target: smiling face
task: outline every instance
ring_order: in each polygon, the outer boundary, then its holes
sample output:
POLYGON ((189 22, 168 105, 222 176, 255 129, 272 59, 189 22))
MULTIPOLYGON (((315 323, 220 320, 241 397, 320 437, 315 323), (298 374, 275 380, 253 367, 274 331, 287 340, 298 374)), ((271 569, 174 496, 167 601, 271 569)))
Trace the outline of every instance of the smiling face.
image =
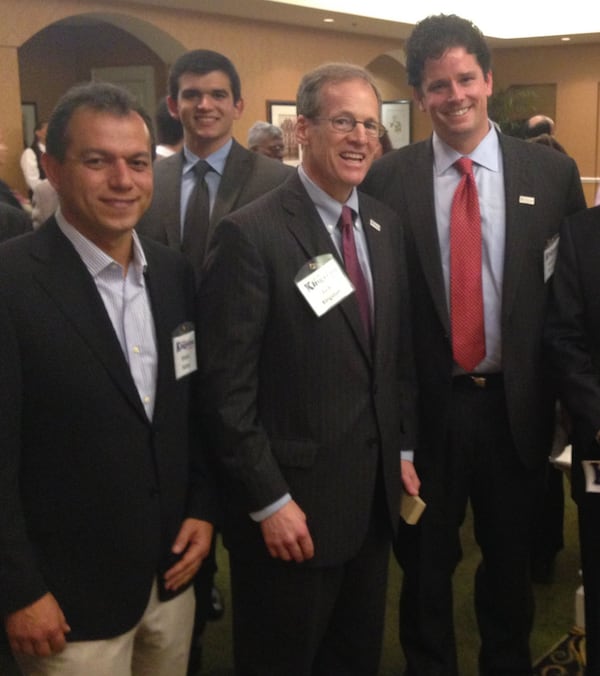
POLYGON ((488 132, 489 128, 487 101, 492 92, 492 71, 484 74, 475 56, 467 52, 464 47, 454 47, 449 49, 438 59, 426 59, 421 86, 415 90, 415 98, 421 110, 429 114, 435 131, 443 141, 462 154, 467 154, 475 148, 488 132))
POLYGON ((176 101, 169 96, 168 101, 169 110, 183 125, 186 146, 199 157, 203 158, 219 149, 232 137, 233 121, 239 119, 243 110, 243 100, 234 101, 231 85, 228 75, 222 71, 217 70, 201 75, 185 71, 179 78, 179 87, 176 101))
POLYGON ((309 119, 302 115, 298 117, 296 133, 299 142, 303 147, 303 167, 310 178, 332 197, 342 203, 347 200, 353 187, 359 185, 365 177, 372 163, 379 145, 379 138, 367 135, 363 124, 357 124, 352 131, 344 133, 336 132, 326 118, 341 116, 353 118, 361 122, 380 122, 379 107, 376 95, 369 83, 361 79, 351 79, 346 81, 326 83, 321 89, 319 119, 309 119))
POLYGON ((142 117, 134 111, 122 116, 83 107, 75 111, 68 124, 66 136, 67 145, 63 162, 49 154, 43 157, 45 169, 51 183, 58 193, 62 212, 68 222, 99 247, 120 262, 128 260, 131 244, 131 232, 149 205, 152 195, 152 167, 150 135, 142 117))

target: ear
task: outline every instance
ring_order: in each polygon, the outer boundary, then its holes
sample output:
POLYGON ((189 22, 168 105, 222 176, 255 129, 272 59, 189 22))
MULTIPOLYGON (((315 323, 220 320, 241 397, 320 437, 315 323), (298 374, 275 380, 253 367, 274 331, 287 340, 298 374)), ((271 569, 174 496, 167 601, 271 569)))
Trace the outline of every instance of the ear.
POLYGON ((487 87, 487 95, 488 97, 492 95, 493 91, 493 77, 491 69, 484 77, 487 87))
POLYGON ((44 152, 41 157, 41 163, 47 178, 54 189, 58 192, 60 185, 60 169, 62 165, 56 158, 44 152))
POLYGON ((308 145, 308 130, 309 120, 303 115, 299 115, 296 122, 295 129, 296 139, 298 144, 302 146, 308 145))
POLYGON ((425 107, 423 101, 423 95, 421 89, 418 87, 413 87, 413 99, 418 106, 421 112, 425 112, 425 107))
POLYGON ((167 97, 167 105, 170 115, 174 118, 179 120, 179 114, 177 100, 172 98, 169 94, 167 97))
POLYGON ((243 98, 241 98, 236 102, 234 103, 234 107, 235 111, 234 118, 236 120, 240 119, 244 109, 244 102, 243 98))

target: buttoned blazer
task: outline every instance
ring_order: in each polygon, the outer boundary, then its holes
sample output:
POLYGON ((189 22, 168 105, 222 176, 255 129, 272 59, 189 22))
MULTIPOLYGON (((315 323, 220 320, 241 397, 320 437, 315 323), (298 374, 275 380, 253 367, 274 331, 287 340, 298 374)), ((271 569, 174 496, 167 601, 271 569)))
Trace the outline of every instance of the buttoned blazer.
POLYGON ((336 565, 349 559, 363 543, 379 478, 386 487, 378 493, 395 527, 400 493, 400 450, 413 447, 415 431, 415 398, 406 270, 400 226, 390 209, 361 194, 360 211, 368 245, 374 286, 374 339, 369 348, 354 294, 318 318, 296 286, 295 277, 308 274, 307 262, 326 253, 340 261, 330 237, 296 173, 280 187, 222 220, 216 230, 199 291, 199 350, 204 422, 221 468, 225 516, 224 543, 238 556, 267 556, 258 525, 248 517, 289 492, 306 514, 315 546, 315 556, 310 565, 336 565))
MULTIPOLYGON (((586 207, 578 171, 573 159, 550 148, 524 142, 512 137, 500 135, 505 184, 506 236, 501 318, 502 367, 511 433, 521 461, 525 466, 534 467, 548 458, 552 428, 554 394, 549 386, 546 366, 543 360, 541 338, 549 284, 544 280, 544 251, 557 233, 563 217, 586 207)), ((453 366, 449 312, 447 305, 434 207, 433 154, 431 139, 388 153, 374 164, 362 188, 393 208, 398 214, 406 232, 408 262, 414 311, 413 320, 417 368, 421 398, 419 408, 421 427, 419 447, 442 450, 448 422, 453 366)), ((430 453, 417 453, 416 464, 431 460, 430 453)))
POLYGON ((175 562, 169 550, 185 516, 214 519, 214 497, 197 448, 188 451, 188 416, 189 378, 175 379, 172 339, 174 331, 185 322, 193 321, 193 272, 183 256, 151 241, 142 242, 148 261, 146 279, 151 301, 158 354, 157 392, 152 422, 146 415, 124 355, 96 287, 83 262, 52 218, 35 233, 5 242, 0 248, 0 419, 0 611, 3 615, 29 605, 48 591, 55 595, 72 629, 70 640, 106 638, 126 632, 138 622, 147 604, 152 580, 175 562))
POLYGON ((581 460, 600 460, 600 448, 595 438, 600 426, 600 293, 600 267, 598 263, 600 252, 600 205, 567 218, 561 229, 559 252, 554 276, 545 331, 545 339, 554 374, 557 378, 561 400, 569 412, 574 426, 571 437, 573 449, 572 483, 575 495, 579 497, 584 494, 585 488, 581 460))
MULTIPOLYGON (((228 213, 246 204, 280 184, 293 172, 292 167, 243 148, 239 143, 234 140, 226 161, 211 215, 208 236, 209 240, 217 223, 228 213)), ((181 250, 181 179, 184 157, 183 150, 154 164, 154 196, 150 207, 137 226, 137 231, 176 250, 181 250)), ((202 261, 192 261, 197 272, 201 269, 202 261)))

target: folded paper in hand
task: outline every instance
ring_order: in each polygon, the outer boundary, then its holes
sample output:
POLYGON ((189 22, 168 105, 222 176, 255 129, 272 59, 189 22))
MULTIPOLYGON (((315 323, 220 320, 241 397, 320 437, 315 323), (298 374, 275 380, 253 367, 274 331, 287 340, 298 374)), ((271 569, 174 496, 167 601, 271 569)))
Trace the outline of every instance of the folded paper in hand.
POLYGON ((400 515, 407 524, 412 525, 416 524, 420 518, 427 504, 418 496, 414 496, 404 492, 402 495, 400 506, 400 515))

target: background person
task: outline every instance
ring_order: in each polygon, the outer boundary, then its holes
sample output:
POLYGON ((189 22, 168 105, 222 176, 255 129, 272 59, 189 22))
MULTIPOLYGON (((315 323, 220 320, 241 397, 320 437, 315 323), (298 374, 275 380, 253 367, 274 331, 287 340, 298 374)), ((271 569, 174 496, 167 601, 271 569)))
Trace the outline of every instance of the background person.
POLYGON ((183 128, 180 120, 173 116, 169 110, 166 97, 163 97, 158 103, 155 115, 156 135, 156 159, 162 159, 170 156, 181 150, 183 143, 183 128))
MULTIPOLYGON (((207 248, 217 222, 225 215, 251 201, 283 182, 292 173, 292 168, 243 148, 233 137, 233 125, 243 112, 240 78, 234 65, 225 55, 209 50, 194 50, 184 54, 176 60, 169 73, 167 105, 171 114, 183 126, 184 142, 182 150, 156 164, 154 197, 149 209, 137 227, 138 232, 180 251, 191 261, 198 283, 201 278, 207 248)), ((196 623, 190 668, 193 673, 201 662, 201 640, 207 620, 219 617, 223 610, 222 599, 212 583, 216 566, 213 542, 212 553, 195 580, 196 600, 196 623)))
POLYGON ((48 124, 48 120, 42 120, 35 125, 34 134, 34 138, 30 146, 26 148, 21 155, 20 164, 24 179, 31 193, 39 182, 47 179, 41 158, 45 150, 45 144, 48 124))
POLYGON ((284 154, 285 150, 282 130, 278 127, 272 124, 261 121, 256 121, 252 126, 248 133, 247 145, 250 150, 283 162, 284 154))

